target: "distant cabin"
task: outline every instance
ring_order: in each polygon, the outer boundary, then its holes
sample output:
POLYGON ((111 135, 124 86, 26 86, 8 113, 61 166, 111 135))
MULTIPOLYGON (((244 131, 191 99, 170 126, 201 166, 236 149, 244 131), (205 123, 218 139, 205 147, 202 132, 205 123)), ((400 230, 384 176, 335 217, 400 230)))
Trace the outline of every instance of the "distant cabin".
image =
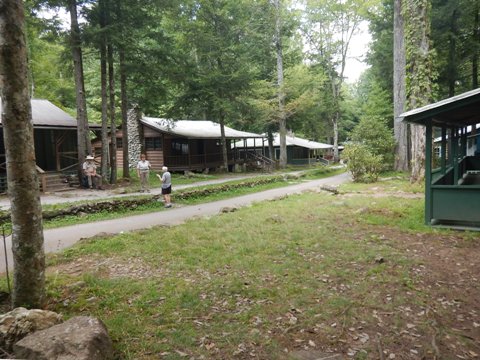
MULTIPOLYGON (((314 163, 318 160, 323 161, 320 159, 328 159, 332 154, 333 145, 307 140, 289 133, 286 137, 287 159, 287 164, 296 165, 301 165, 314 163)), ((236 145, 239 149, 244 146, 250 151, 255 151, 264 155, 264 156, 272 158, 269 153, 268 141, 261 142, 250 139, 245 144, 241 141, 237 142, 236 145)), ((278 160, 280 157, 280 137, 278 133, 274 133, 273 142, 274 154, 273 158, 278 160)))
MULTIPOLYGON (((47 100, 37 99, 32 99, 31 102, 34 131, 35 152, 37 169, 40 175, 42 181, 41 186, 42 191, 54 191, 66 186, 64 181, 66 172, 77 172, 77 121, 67 113, 47 100)), ((3 127, 0 113, 0 192, 5 192, 6 188, 6 165, 5 148, 3 136, 3 127)))
MULTIPOLYGON (((141 153, 145 153, 154 170, 160 170, 164 165, 173 171, 199 171, 212 170, 223 166, 223 157, 222 153, 220 124, 206 120, 175 120, 147 117, 142 117, 138 122, 138 134, 134 134, 129 130, 129 167, 135 167, 141 153)), ((261 140, 265 137, 257 134, 238 130, 225 126, 225 134, 227 149, 229 170, 232 170, 234 165, 245 162, 245 156, 241 157, 239 150, 232 146, 237 140, 255 138, 261 140)), ((118 130, 116 135, 117 143, 117 166, 120 170, 123 166, 122 132, 118 130)), ((99 138, 92 143, 96 157, 101 156, 101 142, 99 138)))

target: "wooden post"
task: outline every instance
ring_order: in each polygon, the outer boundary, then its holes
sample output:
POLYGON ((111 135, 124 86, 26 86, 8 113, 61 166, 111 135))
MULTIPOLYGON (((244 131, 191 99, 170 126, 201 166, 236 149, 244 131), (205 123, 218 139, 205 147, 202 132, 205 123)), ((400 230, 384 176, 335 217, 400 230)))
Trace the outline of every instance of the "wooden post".
POLYGON ((441 138, 442 136, 441 145, 441 164, 442 174, 445 175, 446 171, 446 157, 447 151, 446 132, 446 127, 442 126, 441 131, 441 138))
POLYGON ((453 152, 452 156, 453 156, 454 177, 454 181, 453 185, 458 185, 459 175, 458 157, 459 153, 458 144, 458 128, 454 128, 452 131, 453 136, 452 137, 452 144, 453 152))

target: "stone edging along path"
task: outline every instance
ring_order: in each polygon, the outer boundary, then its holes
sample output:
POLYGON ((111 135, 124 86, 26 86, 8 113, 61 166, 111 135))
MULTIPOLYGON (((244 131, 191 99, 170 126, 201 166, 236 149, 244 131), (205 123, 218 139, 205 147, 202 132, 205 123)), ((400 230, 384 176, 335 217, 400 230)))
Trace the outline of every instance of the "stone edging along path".
MULTIPOLYGON (((177 207, 164 211, 138 215, 128 216, 121 218, 44 230, 44 243, 45 253, 60 251, 73 245, 81 239, 90 238, 102 234, 117 234, 123 232, 132 231, 164 225, 178 225, 189 219, 197 217, 213 216, 221 212, 224 207, 242 207, 256 202, 275 199, 283 196, 301 193, 308 190, 317 189, 324 185, 335 186, 339 185, 350 180, 349 173, 343 173, 331 177, 303 182, 285 187, 273 189, 228 199, 189 206, 177 207)), ((11 238, 7 237, 7 252, 9 268, 12 268, 11 238)), ((4 256, 0 256, 0 274, 6 270, 4 256)))

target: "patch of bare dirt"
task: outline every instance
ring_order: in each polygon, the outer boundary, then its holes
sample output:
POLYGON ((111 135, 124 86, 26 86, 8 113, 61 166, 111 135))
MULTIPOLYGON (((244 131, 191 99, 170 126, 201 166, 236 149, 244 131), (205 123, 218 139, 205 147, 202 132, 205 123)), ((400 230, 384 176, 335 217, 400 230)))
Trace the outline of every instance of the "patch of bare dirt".
MULTIPOLYGON (((385 243, 399 253, 414 261, 403 284, 387 284, 378 277, 378 286, 370 290, 378 304, 367 303, 353 291, 349 291, 359 283, 347 285, 339 284, 332 278, 326 280, 332 282, 331 289, 348 295, 353 304, 340 314, 336 314, 327 321, 319 321, 314 327, 304 327, 299 320, 289 331, 276 334, 280 343, 289 349, 318 350, 345 354, 348 359, 480 359, 480 236, 461 233, 445 234, 412 234, 386 227, 360 226, 354 237, 359 240, 371 238, 385 243), (354 316, 346 316, 350 311, 354 316)), ((379 258, 386 271, 396 272, 400 266, 392 259, 379 258)), ((342 264, 355 268, 359 278, 371 276, 366 266, 358 264, 342 264)))
POLYGON ((159 276, 163 273, 161 269, 154 268, 141 259, 132 257, 128 259, 113 257, 101 257, 97 255, 91 255, 88 257, 80 257, 70 262, 52 266, 47 269, 47 273, 52 274, 60 273, 72 276, 81 276, 82 274, 91 273, 106 278, 116 278, 145 279, 159 276))

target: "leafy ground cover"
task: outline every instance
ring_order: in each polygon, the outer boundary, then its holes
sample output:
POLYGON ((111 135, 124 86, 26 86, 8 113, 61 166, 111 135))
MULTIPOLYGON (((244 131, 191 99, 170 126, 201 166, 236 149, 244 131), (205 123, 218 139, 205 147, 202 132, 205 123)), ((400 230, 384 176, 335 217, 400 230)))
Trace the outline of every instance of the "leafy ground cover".
POLYGON ((254 205, 207 219, 190 221, 180 226, 160 228, 88 240, 49 259, 48 274, 49 308, 69 316, 87 314, 98 316, 107 324, 120 359, 289 359, 296 350, 315 350, 342 354, 348 359, 474 359, 479 357, 480 322, 479 281, 480 239, 478 233, 433 230, 423 225, 423 199, 419 193, 408 191, 411 186, 397 177, 368 186, 351 184, 342 188, 339 195, 318 191, 254 205))

